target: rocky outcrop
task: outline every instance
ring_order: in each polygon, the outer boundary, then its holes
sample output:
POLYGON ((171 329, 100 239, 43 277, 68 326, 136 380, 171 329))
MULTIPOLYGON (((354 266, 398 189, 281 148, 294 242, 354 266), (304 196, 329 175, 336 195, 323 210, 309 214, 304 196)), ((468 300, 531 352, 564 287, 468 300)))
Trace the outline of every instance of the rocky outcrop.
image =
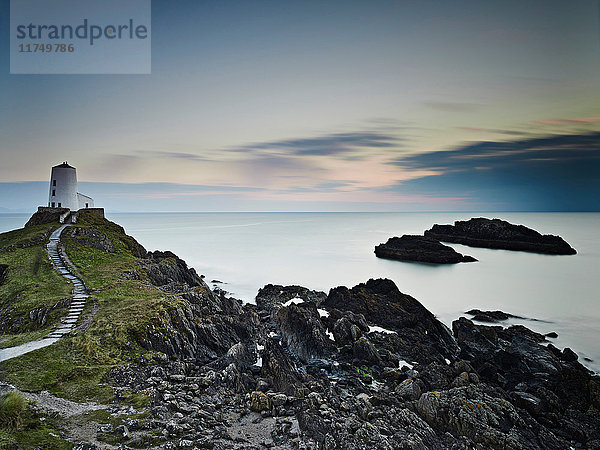
POLYGON ((311 290, 301 286, 286 286, 269 284, 258 290, 256 298, 256 303, 260 310, 267 311, 272 311, 281 305, 295 299, 312 302, 318 307, 327 296, 324 292, 311 290))
POLYGON ((332 289, 322 306, 329 309, 337 309, 341 311, 350 311, 356 314, 361 314, 371 323, 389 330, 395 332, 388 337, 388 341, 393 341, 392 346, 399 354, 416 361, 429 361, 436 358, 447 359, 452 359, 457 355, 459 350, 447 327, 439 321, 413 297, 400 292, 395 284, 390 279, 371 279, 366 283, 357 285, 351 289, 340 287, 332 289))
POLYGON ((452 225, 435 225, 423 234, 427 237, 445 242, 456 243, 476 247, 481 247, 495 249, 515 250, 547 254, 566 255, 576 254, 576 250, 560 237, 553 235, 543 235, 536 231, 522 225, 515 225, 499 219, 474 218, 467 221, 457 221, 452 225))
MULTIPOLYGON (((353 288, 337 287, 327 295, 296 286, 265 286, 257 299, 257 305, 242 305, 201 285, 187 285, 183 303, 164 315, 164 322, 149 331, 149 348, 163 352, 131 364, 112 369, 108 381, 123 396, 142 391, 152 400, 146 417, 123 424, 129 432, 128 436, 111 424, 101 425, 103 434, 127 446, 151 446, 144 436, 161 436, 160 444, 173 447, 255 448, 410 449, 533 449, 596 448, 600 442, 600 380, 577 362, 577 355, 569 349, 560 350, 545 341, 545 336, 519 325, 510 327, 478 325, 463 317, 453 322, 453 335, 415 299, 404 294, 389 280, 370 280, 353 288)), ((199 282, 192 272, 185 275, 181 263, 178 277, 157 277, 181 290, 187 279, 199 282)))
POLYGON ((87 246, 108 252, 114 252, 114 247, 112 242, 107 235, 94 228, 72 227, 68 227, 63 232, 64 236, 73 238, 78 244, 87 246))
POLYGON ((146 334, 141 339, 141 345, 149 349, 159 351, 173 357, 194 359, 207 362, 225 356, 232 347, 239 343, 250 346, 256 331, 258 317, 253 311, 242 308, 240 301, 220 295, 215 295, 194 270, 187 267, 186 263, 171 252, 150 252, 150 259, 140 262, 148 270, 148 277, 153 284, 163 290, 180 294, 183 301, 177 302, 170 308, 162 312, 153 324, 147 325, 146 334))
POLYGON ((206 289, 209 288, 193 269, 188 268, 186 263, 170 251, 163 252, 160 251, 148 252, 146 261, 141 261, 152 284, 159 287, 164 287, 167 289, 172 289, 174 284, 185 285, 189 287, 201 286, 206 289))
POLYGON ((147 250, 131 236, 126 234, 124 228, 119 225, 104 218, 103 214, 98 213, 96 210, 89 209, 87 210, 81 210, 77 212, 78 217, 77 224, 70 226, 63 231, 62 238, 66 241, 71 240, 75 241, 79 244, 108 252, 112 252, 125 251, 138 258, 145 258, 147 254, 147 250))
POLYGON ((39 208, 38 211, 33 214, 25 225, 26 229, 28 227, 45 224, 56 223, 58 224, 60 222, 60 218, 70 211, 66 208, 39 208))
POLYGON ((463 262, 474 262, 478 260, 470 256, 460 254, 450 247, 440 243, 434 239, 421 236, 411 235, 404 235, 401 237, 392 237, 386 242, 375 247, 375 252, 376 256, 382 258, 402 261, 415 262, 438 264, 453 264, 463 262))
POLYGON ((524 319, 523 317, 497 310, 493 311, 484 311, 477 309, 471 309, 465 313, 473 316, 472 320, 483 322, 488 322, 492 323, 501 321, 505 321, 511 318, 524 319))
POLYGON ((334 345, 327 335, 326 329, 321 320, 315 304, 311 302, 305 302, 298 304, 292 304, 286 307, 282 307, 276 312, 275 319, 282 337, 289 347, 295 350, 299 358, 304 362, 324 357, 331 353, 334 349, 334 345))

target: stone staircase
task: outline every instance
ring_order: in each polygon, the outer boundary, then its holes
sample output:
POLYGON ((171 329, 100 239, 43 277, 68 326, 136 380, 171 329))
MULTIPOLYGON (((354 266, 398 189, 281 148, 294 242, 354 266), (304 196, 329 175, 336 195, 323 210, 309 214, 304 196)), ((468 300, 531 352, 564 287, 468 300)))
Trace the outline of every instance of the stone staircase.
POLYGON ((56 329, 44 338, 47 339, 59 338, 71 332, 75 326, 89 296, 85 283, 77 276, 72 273, 61 254, 59 247, 61 233, 69 225, 65 224, 53 232, 47 245, 47 249, 49 256, 53 263, 55 269, 59 271, 61 275, 71 282, 74 286, 72 300, 70 306, 68 315, 61 318, 59 324, 56 329))

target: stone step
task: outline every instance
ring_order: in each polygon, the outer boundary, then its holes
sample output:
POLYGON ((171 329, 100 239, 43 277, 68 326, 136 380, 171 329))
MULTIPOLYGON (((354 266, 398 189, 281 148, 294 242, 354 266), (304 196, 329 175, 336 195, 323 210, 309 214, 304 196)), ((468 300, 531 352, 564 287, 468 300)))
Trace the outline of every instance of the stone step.
POLYGON ((67 334, 71 332, 73 328, 72 326, 65 326, 63 327, 58 329, 53 332, 53 333, 62 335, 67 334))

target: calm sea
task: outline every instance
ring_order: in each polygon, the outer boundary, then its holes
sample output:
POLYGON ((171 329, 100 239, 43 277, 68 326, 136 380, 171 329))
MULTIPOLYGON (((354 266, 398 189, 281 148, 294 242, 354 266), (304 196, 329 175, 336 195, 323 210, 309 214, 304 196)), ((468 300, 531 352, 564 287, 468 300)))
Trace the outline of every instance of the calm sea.
MULTIPOLYGON (((258 289, 267 283, 296 284, 323 291, 339 285, 353 286, 375 276, 391 278, 402 291, 416 298, 448 325, 470 308, 495 309, 538 320, 513 320, 540 332, 557 331, 556 346, 570 346, 582 356, 593 359, 587 366, 600 372, 600 238, 600 213, 245 213, 144 213, 140 214, 108 214, 108 218, 120 224, 149 250, 171 250, 206 277, 206 281, 221 280, 220 287, 246 302, 253 302, 258 289), (374 246, 396 235, 421 233, 435 223, 446 223, 479 216, 500 218, 531 227, 543 233, 560 235, 579 252, 575 256, 552 256, 451 245, 458 251, 476 257, 480 262, 441 266, 398 262, 379 259, 374 256, 374 246)), ((22 214, 0 214, 0 232, 21 227, 29 216, 22 214)))

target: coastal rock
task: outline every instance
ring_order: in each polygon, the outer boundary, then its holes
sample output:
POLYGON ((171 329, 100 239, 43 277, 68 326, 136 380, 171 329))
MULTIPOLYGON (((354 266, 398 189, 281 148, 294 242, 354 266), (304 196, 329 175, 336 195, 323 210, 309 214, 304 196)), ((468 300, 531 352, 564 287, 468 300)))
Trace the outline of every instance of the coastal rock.
POLYGON ((280 308, 276 314, 276 321, 279 327, 280 334, 289 347, 302 361, 307 362, 312 359, 324 357, 333 351, 334 347, 332 342, 327 335, 326 330, 321 320, 315 304, 311 302, 305 302, 298 304, 290 304, 289 306, 280 308))
MULTIPOLYGON (((249 347, 257 331, 258 317, 255 312, 249 309, 244 310, 238 300, 221 295, 215 295, 194 270, 187 267, 186 263, 171 252, 148 252, 149 259, 140 261, 140 265, 147 270, 148 277, 152 283, 164 290, 176 290, 184 301, 172 308, 161 312, 158 320, 146 328, 146 335, 139 338, 143 347, 181 358, 193 358, 209 362, 225 356, 235 344, 244 343, 249 347)), ((236 360, 236 364, 244 363, 251 364, 248 352, 243 353, 247 356, 240 361, 236 360)))
POLYGON ((258 290, 256 298, 256 304, 260 310, 273 311, 283 304, 294 299, 299 299, 302 301, 311 301, 318 307, 326 297, 325 292, 310 290, 301 286, 286 286, 269 284, 258 290))
POLYGON ((354 342, 352 349, 354 357, 362 364, 371 365, 378 364, 382 361, 374 345, 366 337, 362 337, 354 342))
POLYGON ((363 332, 358 326, 349 320, 345 317, 343 317, 338 320, 334 323, 332 334, 333 332, 334 339, 337 345, 342 346, 347 345, 351 345, 362 336, 363 332))
POLYGON ((251 393, 250 402, 250 406, 249 406, 251 410, 256 412, 269 411, 271 408, 271 401, 269 397, 264 393, 255 391, 251 393))
POLYGON ((415 380, 411 379, 406 379, 396 387, 395 392, 401 397, 408 400, 418 400, 421 395, 421 388, 419 384, 415 380))
POLYGON ((424 236, 444 242, 456 243, 476 247, 481 247, 495 249, 515 250, 538 253, 562 255, 569 255, 576 254, 576 250, 560 237, 553 235, 543 235, 536 231, 522 225, 515 225, 501 219, 473 218, 467 221, 457 221, 452 225, 434 225, 431 229, 424 232, 424 236))
POLYGON ((401 237, 395 237, 389 238, 387 242, 379 245, 375 247, 375 253, 377 257, 402 261, 441 264, 453 264, 463 262, 473 262, 477 261, 475 258, 458 253, 454 249, 439 242, 437 240, 426 237, 413 235, 404 235, 401 237))
POLYGON ((485 311, 477 309, 471 309, 465 313, 473 316, 472 319, 477 321, 493 323, 501 321, 505 321, 510 318, 514 318, 523 319, 523 317, 514 315, 497 310, 493 311, 485 311))
POLYGON ((526 448, 530 449, 553 448, 561 448, 562 443, 551 433, 546 430, 525 414, 521 413, 498 392, 471 385, 438 392, 434 391, 422 394, 416 406, 419 413, 433 428, 442 431, 447 431, 455 435, 466 436, 479 447, 490 448, 526 448))
POLYGON ((341 311, 350 311, 356 314, 362 314, 367 321, 394 332, 389 334, 382 338, 389 342, 390 347, 395 353, 408 357, 413 361, 424 361, 428 362, 436 358, 445 358, 454 359, 460 350, 447 327, 436 319, 427 309, 411 296, 401 293, 393 281, 386 279, 371 279, 366 283, 360 284, 350 289, 346 287, 339 287, 332 289, 322 306, 326 308, 335 308, 341 311))
POLYGON ((163 252, 159 251, 154 252, 148 252, 147 257, 147 262, 145 266, 149 278, 152 284, 156 286, 164 286, 170 283, 184 283, 190 287, 199 286, 208 287, 193 269, 188 268, 186 263, 170 251, 163 252))
MULTIPOLYGON (((542 345, 545 337, 522 326, 516 326, 505 328, 476 325, 464 317, 452 323, 454 333, 461 348, 461 357, 469 361, 485 383, 498 384, 503 390, 524 392, 542 399, 540 406, 536 402, 535 409, 545 414, 552 414, 548 405, 559 404, 564 408, 571 408, 575 410, 586 410, 596 402, 593 392, 599 384, 598 377, 592 377, 591 372, 580 364, 576 354, 567 348, 561 351, 551 344, 542 345)), ((523 396, 519 395, 518 402, 524 401, 523 396)))
POLYGON ((279 342, 274 339, 267 339, 262 354, 263 361, 261 373, 263 377, 268 378, 273 386, 279 391, 291 396, 298 396, 302 394, 304 390, 301 380, 301 376, 291 359, 279 342))

